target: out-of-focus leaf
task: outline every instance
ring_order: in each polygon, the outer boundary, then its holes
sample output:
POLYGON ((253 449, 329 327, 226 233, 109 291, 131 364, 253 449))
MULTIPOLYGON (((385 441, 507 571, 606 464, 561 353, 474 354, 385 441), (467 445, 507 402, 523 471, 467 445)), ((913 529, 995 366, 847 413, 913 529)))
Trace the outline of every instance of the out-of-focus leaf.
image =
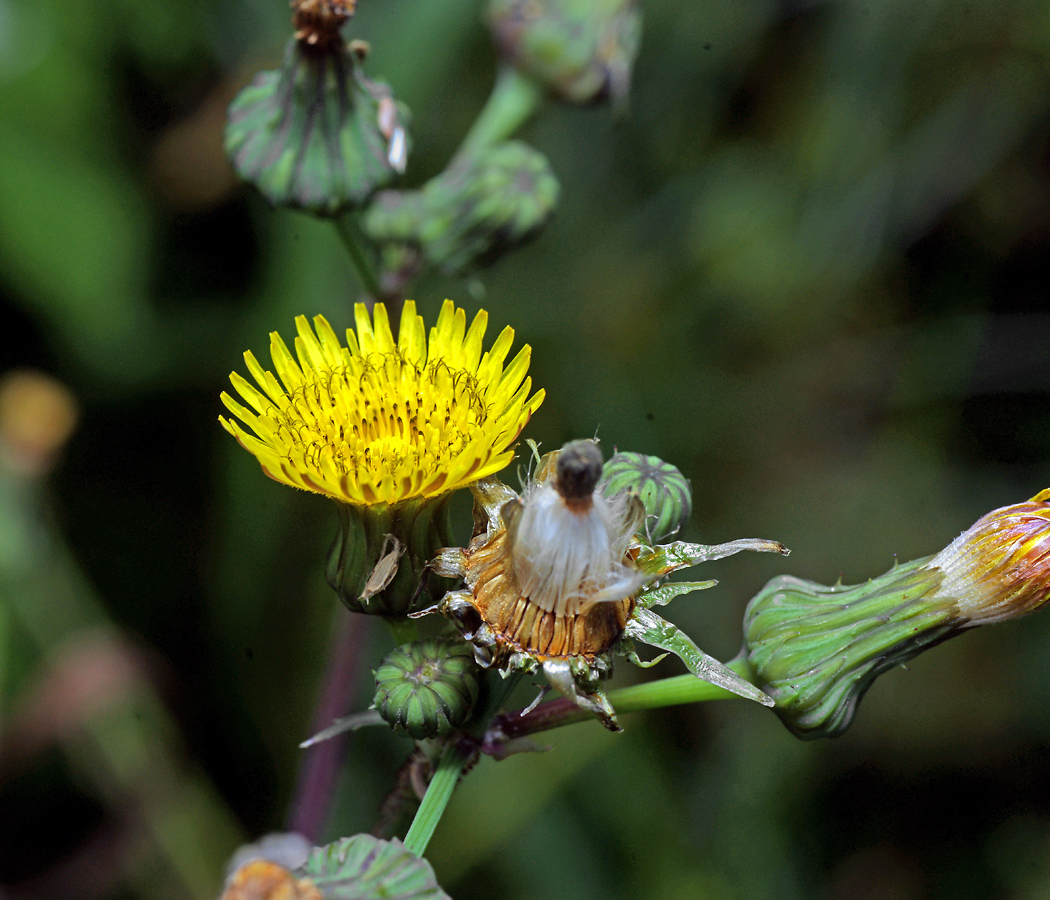
POLYGON ((384 841, 367 834, 359 834, 313 850, 306 864, 295 873, 307 877, 322 890, 325 900, 378 900, 397 897, 401 900, 442 900, 449 896, 438 886, 430 863, 407 850, 399 840, 384 841))

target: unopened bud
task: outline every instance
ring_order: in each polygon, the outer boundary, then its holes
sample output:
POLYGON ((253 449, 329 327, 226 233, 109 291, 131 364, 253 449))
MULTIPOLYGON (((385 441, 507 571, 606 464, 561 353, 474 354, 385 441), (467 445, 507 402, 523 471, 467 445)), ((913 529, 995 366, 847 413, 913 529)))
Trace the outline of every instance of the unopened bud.
POLYGON ((673 535, 688 521, 692 510, 691 484, 676 467, 656 457, 637 453, 619 452, 606 462, 602 473, 601 488, 606 497, 611 497, 625 490, 634 492, 645 506, 647 537, 655 543, 673 535))
POLYGON ((960 616, 967 620, 967 626, 983 625, 1018 617, 1038 609, 1050 596, 1050 488, 1026 502, 998 509, 985 515, 947 547, 930 560, 930 564, 945 573, 939 594, 954 598, 960 616))
POLYGON ((944 550, 934 556, 907 563, 861 585, 828 587, 786 575, 772 580, 749 602, 744 621, 746 655, 759 685, 775 702, 775 710, 790 730, 801 738, 836 737, 850 726, 862 696, 879 675, 968 628, 1018 617, 1038 609, 1050 596, 1050 490, 1045 490, 1029 501, 995 510, 982 518, 944 550))
POLYGON ((349 5, 330 1, 307 4, 316 15, 303 25, 297 17, 297 37, 289 42, 281 69, 261 73, 230 104, 224 147, 239 176, 252 184, 274 205, 298 208, 319 215, 334 215, 361 204, 405 169, 408 109, 394 101, 389 87, 364 76, 359 55, 349 50, 332 26, 339 21, 337 14, 349 5))
POLYGON ((417 191, 386 191, 378 194, 361 223, 368 236, 377 243, 419 248, 425 260, 452 275, 494 263, 501 256, 530 239, 547 223, 556 208, 560 188, 546 157, 522 142, 505 142, 459 160, 417 191))
POLYGON ((479 693, 479 672, 471 646, 461 640, 429 639, 402 645, 387 655, 375 671, 376 689, 374 703, 381 716, 398 732, 419 739, 442 737, 466 722, 472 712, 479 693))
POLYGON ((564 101, 581 104, 610 99, 615 103, 622 103, 628 94, 632 67, 640 44, 641 14, 637 0, 489 0, 487 16, 495 41, 508 61, 564 101))

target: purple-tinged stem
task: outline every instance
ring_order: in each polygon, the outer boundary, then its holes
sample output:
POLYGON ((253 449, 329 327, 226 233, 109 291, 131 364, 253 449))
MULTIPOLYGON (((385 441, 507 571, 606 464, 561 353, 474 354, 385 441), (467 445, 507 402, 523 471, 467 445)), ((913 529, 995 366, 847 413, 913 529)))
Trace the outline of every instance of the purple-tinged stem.
MULTIPOLYGON (((288 830, 299 833, 315 844, 321 840, 331 806, 335 786, 343 765, 350 736, 349 732, 319 743, 303 751, 288 821, 288 830)), ((345 716, 354 705, 355 691, 364 662, 363 648, 366 636, 366 618, 341 610, 330 645, 328 662, 312 722, 311 734, 329 726, 335 719, 345 716)))

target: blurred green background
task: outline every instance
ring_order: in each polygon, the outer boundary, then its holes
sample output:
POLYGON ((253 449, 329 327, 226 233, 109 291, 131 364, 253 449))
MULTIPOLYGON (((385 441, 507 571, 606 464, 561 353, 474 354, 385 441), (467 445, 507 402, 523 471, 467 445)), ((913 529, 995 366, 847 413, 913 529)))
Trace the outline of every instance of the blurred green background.
MULTIPOLYGON (((1030 497, 1050 482, 1050 11, 1043 0, 708 0, 702 3, 649 0, 627 115, 548 104, 521 135, 548 156, 564 190, 555 221, 530 245, 469 282, 427 275, 414 292, 428 321, 448 296, 533 345, 532 377, 548 398, 525 433, 549 449, 596 432, 605 446, 658 454, 692 479, 696 511, 684 538, 713 543, 744 536, 778 539, 793 549, 790 559, 735 557, 695 571, 721 585, 671 606, 669 616, 719 659, 736 654, 745 602, 773 574, 855 582, 941 548, 985 511, 1030 497)), ((269 332, 318 311, 345 328, 359 288, 332 228, 292 212, 274 212, 234 179, 220 149, 225 106, 259 68, 276 66, 290 29, 284 1, 0 0, 0 370, 43 369, 67 385, 80 403, 80 423, 50 477, 7 474, 0 483, 0 898, 201 898, 219 894, 223 862, 237 843, 283 827, 337 604, 323 580, 323 558, 336 521, 326 501, 272 483, 218 426, 219 394, 247 347, 265 359, 269 332)), ((481 761, 454 799, 428 851, 443 886, 458 900, 477 898, 1050 898, 1050 613, 965 636, 880 679, 844 738, 801 744, 759 706, 729 701, 630 716, 622 736, 588 723, 550 734, 552 753, 481 761)), ((364 0, 346 34, 372 42, 368 73, 387 79, 413 112, 414 149, 404 183, 417 186, 443 168, 490 91, 497 59, 476 1, 364 0)), ((355 738, 331 836, 369 829, 408 745, 389 734, 355 738)), ((362 636, 365 672, 390 645, 380 628, 362 636)))

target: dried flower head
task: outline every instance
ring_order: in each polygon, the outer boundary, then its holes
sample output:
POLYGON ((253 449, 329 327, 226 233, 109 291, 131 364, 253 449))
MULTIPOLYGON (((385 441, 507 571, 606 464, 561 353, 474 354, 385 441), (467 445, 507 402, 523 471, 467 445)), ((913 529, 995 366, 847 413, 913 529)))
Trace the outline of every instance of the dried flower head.
MULTIPOLYGON (((545 612, 564 619, 587 613, 596 603, 624 600, 637 592, 644 580, 637 570, 624 562, 629 544, 645 517, 642 506, 627 492, 608 499, 595 489, 602 472, 602 455, 593 441, 576 441, 566 445, 557 456, 553 478, 531 484, 522 503, 512 504, 504 511, 508 530, 507 551, 515 580, 522 595, 545 612)), ((529 646, 542 652, 546 648, 529 646)))
POLYGON ((291 5, 293 9, 293 25, 295 29, 295 39, 307 45, 322 48, 341 43, 340 28, 354 13, 357 0, 292 0, 291 5))
POLYGON ((741 541, 713 547, 681 543, 652 547, 640 531, 646 514, 639 498, 630 491, 606 498, 599 487, 602 457, 593 441, 576 441, 543 458, 522 497, 492 478, 474 484, 476 534, 467 549, 445 548, 431 565, 439 575, 464 578, 466 589, 447 593, 436 608, 455 622, 484 665, 496 665, 501 671, 542 669, 549 683, 615 730, 619 726, 599 684, 612 673, 612 654, 621 654, 640 665, 632 639, 676 653, 698 677, 760 702, 771 704, 761 692, 697 648, 685 634, 650 610, 683 593, 712 586, 715 582, 674 584, 657 589, 654 583, 675 570, 747 549, 783 551, 781 545, 763 541, 741 541))
POLYGON ((222 401, 239 421, 219 417, 222 424, 260 463, 265 473, 277 481, 354 505, 391 504, 445 494, 502 469, 513 457, 511 446, 545 395, 541 389, 530 397, 531 379, 526 376, 531 350, 526 344, 505 368, 504 363, 513 341, 513 329, 505 328, 489 351, 481 353, 488 315, 481 310, 467 330, 464 311, 447 300, 428 339, 413 301, 405 302, 397 342, 393 339, 384 304, 374 306, 374 325, 364 304, 355 307, 356 331, 348 329, 344 347, 322 315, 314 318, 314 331, 303 316, 297 318, 296 361, 277 332, 271 335, 271 356, 280 381, 248 352, 244 358, 261 391, 235 372, 229 377, 250 410, 223 392, 222 401))

